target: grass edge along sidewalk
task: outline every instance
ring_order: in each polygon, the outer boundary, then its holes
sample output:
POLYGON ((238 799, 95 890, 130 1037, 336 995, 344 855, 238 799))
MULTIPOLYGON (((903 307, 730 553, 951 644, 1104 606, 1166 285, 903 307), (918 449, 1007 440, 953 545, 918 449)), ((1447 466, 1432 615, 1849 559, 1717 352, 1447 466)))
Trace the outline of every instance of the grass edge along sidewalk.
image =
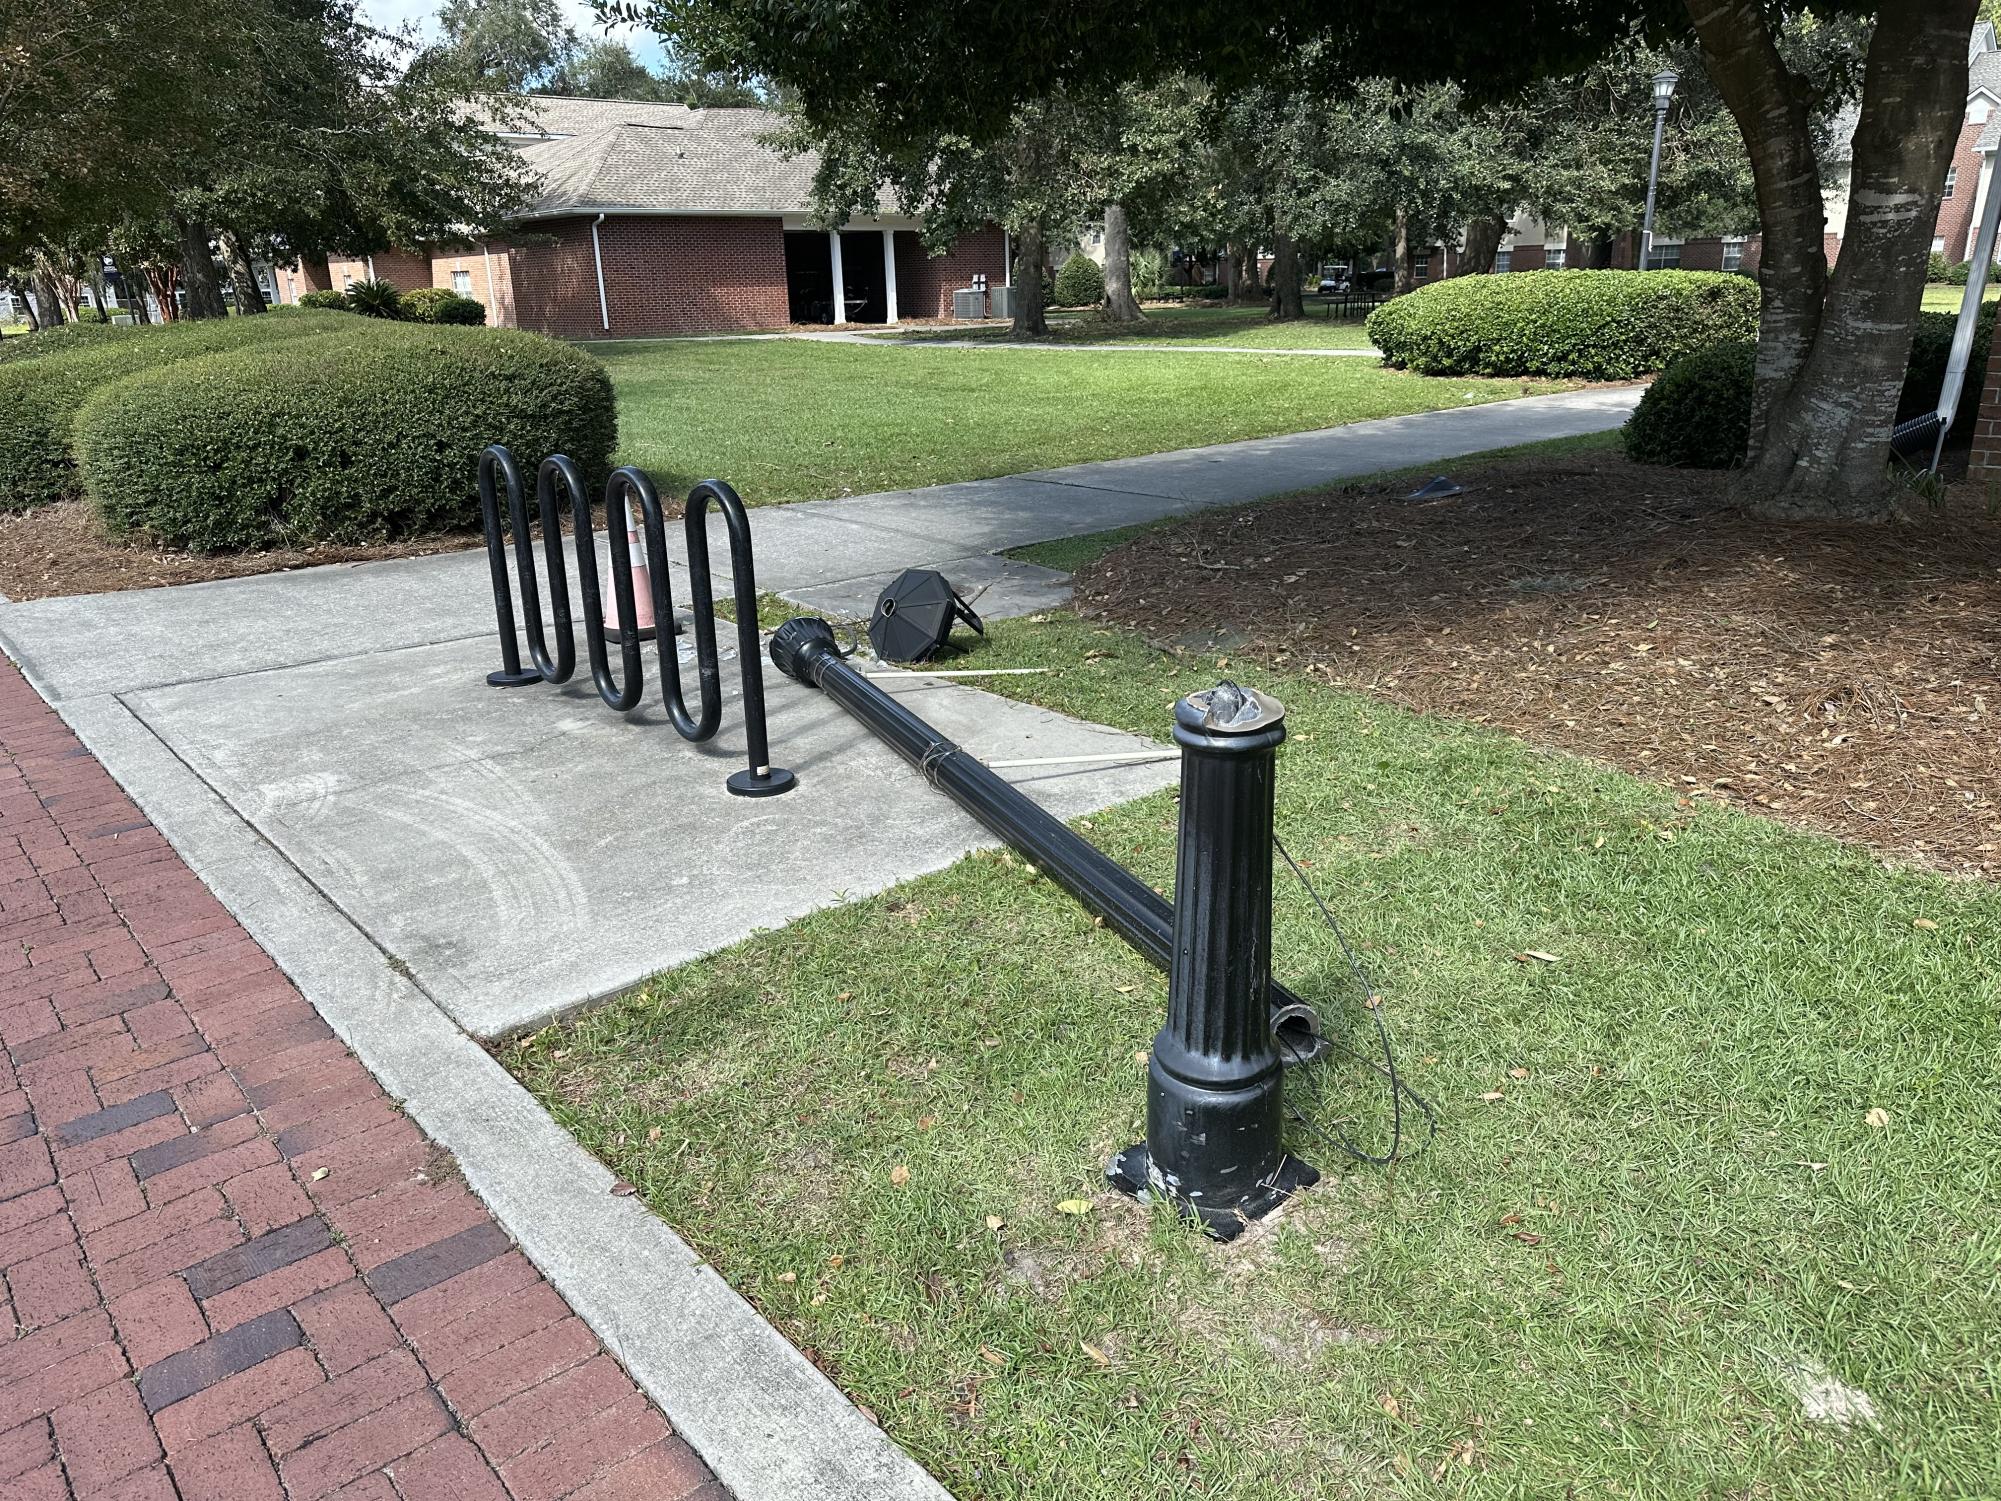
POLYGON ((452 1158, 417 1129, 10 663, 0 669, 0 892, 8 942, 0 963, 0 1119, 0 1262, 13 1341, 0 1349, 0 1476, 8 1495, 87 1498, 289 1494, 607 1501, 630 1495, 722 1501, 723 1488, 463 1184, 452 1158))
MULTIPOLYGON (((972 662, 1063 669, 994 685, 1071 713, 1158 734, 1175 695, 1237 672, 1286 701, 1293 735, 1281 758, 1280 831, 1327 891, 1387 996, 1405 1067, 1444 1118, 1437 1143, 1391 1172, 1352 1166, 1310 1134, 1296 1148, 1330 1175, 1270 1229, 1221 1250, 1102 1192, 1098 1168, 1141 1124, 1144 1052, 1165 1001, 1161 979, 1010 855, 987 856, 758 938, 503 1054, 537 1097, 950 1487, 987 1497, 1401 1493, 1884 1495, 1951 1493, 1981 1484, 1991 1458, 1996 1192, 1983 1155, 2001 1117, 1991 996, 2001 901, 1991 889, 1878 868, 1862 853, 1749 816, 1690 807, 1670 789, 1471 728, 1420 718, 1256 664, 1161 655, 1134 636, 1059 616, 996 624, 972 662)), ((1324 1003, 1336 1035, 1366 1052, 1367 1025, 1303 896, 1285 889, 1276 907, 1281 977, 1324 1003)), ((1165 793, 1090 819, 1085 832, 1152 881, 1171 879, 1173 803, 1165 793)), ((1314 1124, 1381 1138, 1380 1091, 1359 1064, 1324 1070, 1314 1124)))

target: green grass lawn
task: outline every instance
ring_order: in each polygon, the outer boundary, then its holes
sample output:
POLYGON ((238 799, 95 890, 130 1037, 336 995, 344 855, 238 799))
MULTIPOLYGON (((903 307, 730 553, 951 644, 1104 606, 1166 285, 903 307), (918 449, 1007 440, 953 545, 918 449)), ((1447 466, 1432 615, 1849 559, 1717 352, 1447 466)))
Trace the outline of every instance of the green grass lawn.
POLYGON ((1038 357, 1017 352, 780 341, 666 341, 591 347, 610 371, 619 399, 620 460, 646 467, 666 490, 681 489, 711 474, 728 478, 752 505, 1004 475, 1082 461, 1122 457, 1565 389, 1560 382, 1432 378, 1383 369, 1365 359, 1312 360, 1282 356, 1114 352, 1038 357))
MULTIPOLYGON (((1921 306, 1924 311, 1937 311, 1957 313, 1962 305, 1964 293, 1964 287, 1935 284, 1927 284, 1924 289, 1921 306)), ((1983 291, 1983 301, 1991 301, 2001 296, 2001 285, 1991 280, 1983 291)))
MULTIPOLYGON (((1144 321, 1138 324, 1114 324, 1085 311, 1059 310, 1051 312, 1051 343, 1126 343, 1159 342, 1196 347, 1211 345, 1281 349, 1366 349, 1372 347, 1360 319, 1328 319, 1324 305, 1308 303, 1308 316, 1300 321, 1272 322, 1262 308, 1236 308, 1199 304, 1163 304, 1146 307, 1144 321)), ((944 328, 903 335, 886 334, 881 337, 913 340, 974 338, 1000 342, 1009 336, 1005 325, 955 330, 944 328)))
MULTIPOLYGON (((1164 1009, 1164 981, 1017 858, 988 855, 759 937, 502 1053, 560 1120, 963 1498, 1738 1497, 1990 1496, 2001 1462, 2001 1068, 1995 1028, 2001 899, 1991 888, 1883 869, 1859 852, 1471 727, 1424 720, 1266 666, 1162 655, 1133 636, 1059 616, 995 625, 968 665, 1059 665, 1060 674, 988 681, 1063 710, 1161 736, 1173 698, 1230 672, 1277 693, 1291 710, 1279 786, 1280 834, 1311 869, 1377 975, 1408 1072, 1442 1117, 1436 1142, 1391 1171, 1353 1166, 1304 1132, 1295 1147, 1328 1176, 1266 1230, 1222 1248, 1101 1189, 1101 1165, 1143 1125, 1143 1055, 1164 1009), (1806 1412, 1847 1403, 1848 1425, 1806 1412)), ((1299 892, 1282 886, 1276 909, 1278 975, 1322 1005, 1332 1034, 1365 1049, 1370 1035, 1335 948, 1299 892)), ((1173 796, 1165 792, 1088 820, 1087 834, 1153 882, 1172 880, 1173 796)), ((1385 1116, 1374 1076, 1339 1062, 1319 1069, 1314 1121, 1380 1138, 1385 1116)))

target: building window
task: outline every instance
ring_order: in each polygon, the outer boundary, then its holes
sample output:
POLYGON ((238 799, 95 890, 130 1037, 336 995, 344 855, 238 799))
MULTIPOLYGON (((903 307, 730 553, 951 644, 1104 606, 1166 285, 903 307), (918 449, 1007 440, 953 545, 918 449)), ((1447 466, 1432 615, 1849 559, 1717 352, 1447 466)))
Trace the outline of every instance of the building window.
POLYGON ((1414 254, 1412 258, 1412 274, 1414 280, 1421 281, 1429 279, 1430 255, 1428 251, 1414 254))
POLYGON ((355 278, 352 272, 344 271, 342 277, 344 290, 350 288, 354 285, 355 278))
POLYGON ((1565 269, 1567 262, 1567 243, 1544 246, 1544 269, 1565 269))
POLYGON ((1650 247, 1646 263, 1646 270, 1678 269, 1680 265, 1682 244, 1679 240, 1668 241, 1656 240, 1650 247))
POLYGON ((1741 269, 1746 240, 1741 237, 1727 237, 1722 240, 1721 255, 1721 269, 1726 272, 1734 272, 1741 269))
POLYGON ((451 275, 451 289, 453 293, 462 296, 469 296, 471 292, 471 280, 469 270, 452 270, 451 275))
POLYGON ((1948 168, 1945 178, 1942 196, 1942 200, 1951 200, 1954 196, 1956 186, 1957 168, 1948 168))
POLYGON ((1983 97, 1975 99, 1969 106, 1967 117, 1968 123, 1975 124, 1985 124, 1988 120, 1991 108, 1990 101, 1983 97))
POLYGON ((1493 269, 1496 273, 1506 273, 1512 271, 1512 247, 1502 248, 1496 251, 1493 269))
POLYGON ((1931 243, 1931 252, 1935 254, 1940 254, 1944 253, 1946 241, 1944 236, 1935 236, 1931 243))

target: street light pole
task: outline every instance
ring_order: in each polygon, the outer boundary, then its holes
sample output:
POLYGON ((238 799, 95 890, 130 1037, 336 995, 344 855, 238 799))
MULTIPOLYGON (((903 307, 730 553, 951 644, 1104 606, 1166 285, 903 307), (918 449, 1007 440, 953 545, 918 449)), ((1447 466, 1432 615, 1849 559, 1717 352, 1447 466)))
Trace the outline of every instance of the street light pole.
POLYGON ((1638 269, 1647 270, 1653 243, 1653 226, 1658 176, 1665 121, 1678 78, 1674 71, 1665 69, 1653 77, 1652 84, 1656 118, 1638 269))

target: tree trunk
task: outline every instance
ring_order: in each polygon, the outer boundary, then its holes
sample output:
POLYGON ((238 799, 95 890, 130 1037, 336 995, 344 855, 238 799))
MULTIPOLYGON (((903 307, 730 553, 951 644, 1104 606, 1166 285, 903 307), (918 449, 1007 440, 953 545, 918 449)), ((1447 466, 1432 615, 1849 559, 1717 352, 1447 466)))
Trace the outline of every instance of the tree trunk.
POLYGON ((133 273, 125 259, 114 257, 114 266, 118 274, 123 293, 127 300, 127 310, 137 324, 147 324, 152 321, 147 308, 147 284, 144 278, 133 273))
POLYGON ((1763 295, 1744 497, 1754 512, 1777 518, 1882 519, 1893 513, 1897 496, 1888 473, 1888 440, 1905 372, 1942 185, 1963 114, 1967 82, 1965 37, 1972 25, 1976 0, 1889 0, 1880 7, 1869 47, 1852 153, 1848 220, 1838 268, 1828 277, 1818 173, 1802 94, 1783 64, 1758 0, 1688 0, 1708 70, 1746 138, 1757 186, 1763 239, 1760 274, 1763 295))
POLYGON ((228 314, 216 274, 210 246, 210 236, 206 227, 177 214, 174 218, 181 240, 180 274, 185 283, 187 295, 186 316, 192 319, 221 318, 228 314))
POLYGON ((1241 242, 1227 247, 1226 255, 1230 269, 1228 300, 1233 303, 1246 303, 1262 300, 1262 291, 1258 274, 1256 246, 1248 242, 1241 242))
POLYGON ((23 317, 28 324, 30 332, 39 331, 41 326, 34 309, 28 299, 26 290, 18 276, 11 272, 6 272, 0 285, 11 295, 14 305, 19 308, 23 317))
POLYGON ((1044 250, 1042 228, 1038 220, 1022 226, 1016 235, 1013 277, 1011 336, 1015 338, 1046 337, 1049 331, 1046 320, 1043 281, 1044 250))
POLYGON ((1410 238, 1410 228, 1407 210, 1400 203, 1395 210, 1392 251, 1393 259, 1393 293, 1398 296, 1410 292, 1415 287, 1415 273, 1413 249, 1410 238))
POLYGON ((1610 269, 1612 265, 1614 244, 1610 237, 1602 236, 1595 236, 1584 243, 1585 250, 1584 265, 1585 269, 1610 269))
POLYGON ((104 274, 101 254, 92 253, 89 263, 90 267, 89 280, 97 315, 97 322, 108 323, 110 319, 109 307, 110 295, 108 283, 104 274))
POLYGON ((240 233, 232 227, 219 232, 218 242, 222 249, 231 284, 235 292, 237 309, 240 314, 259 314, 268 311, 252 262, 240 233))
POLYGON ((1104 208, 1104 244, 1105 316, 1113 322, 1139 322, 1144 317, 1131 290, 1131 244, 1127 214, 1123 203, 1110 202, 1104 208))
POLYGON ((1297 320, 1303 317, 1302 277, 1297 246, 1289 234, 1276 229, 1273 234, 1274 255, 1270 278, 1272 318, 1279 321, 1297 320))
POLYGON ((1460 262, 1460 274, 1488 274, 1494 270, 1498 248, 1507 228, 1506 221, 1498 216, 1481 216, 1470 220, 1466 228, 1464 249, 1460 262))
POLYGON ((55 279, 44 261, 38 258, 31 272, 31 281, 39 314, 40 327, 48 329, 60 326, 64 321, 62 302, 55 284, 55 279))
POLYGON ((176 293, 178 282, 178 271, 171 265, 160 267, 148 263, 144 270, 163 324, 175 322, 180 317, 176 293))

